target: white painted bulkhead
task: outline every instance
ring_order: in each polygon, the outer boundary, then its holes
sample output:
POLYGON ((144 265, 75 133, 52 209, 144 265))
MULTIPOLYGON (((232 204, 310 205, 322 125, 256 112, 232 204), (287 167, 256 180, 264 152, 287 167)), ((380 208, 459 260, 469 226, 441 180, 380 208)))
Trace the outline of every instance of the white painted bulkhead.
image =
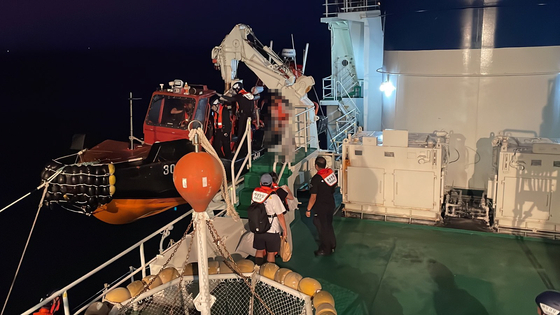
POLYGON ((383 64, 383 39, 382 20, 378 10, 369 12, 351 13, 342 13, 338 15, 338 18, 348 21, 353 48, 357 74, 359 79, 362 83, 363 106, 362 117, 363 126, 365 130, 381 130, 382 106, 382 100, 379 91, 379 87, 382 82, 382 74, 377 70, 382 68, 383 64))
POLYGON ((560 134, 560 90, 558 76, 560 69, 560 46, 499 48, 415 51, 384 51, 385 77, 397 88, 390 97, 383 96, 382 128, 407 129, 412 132, 431 132, 435 130, 453 131, 451 138, 450 161, 458 160, 449 165, 446 184, 462 188, 485 189, 492 169, 492 152, 491 141, 494 134, 504 131, 515 136, 559 138, 560 134))
POLYGON ((379 88, 383 78, 383 74, 377 70, 383 68, 383 44, 384 40, 382 26, 382 20, 380 11, 375 10, 371 11, 340 13, 335 18, 321 18, 322 23, 328 23, 330 28, 336 28, 336 32, 331 29, 331 52, 332 74, 335 75, 340 72, 340 67, 337 63, 344 56, 351 57, 357 77, 362 89, 363 100, 355 99, 356 104, 360 110, 361 114, 358 120, 365 130, 380 130, 382 118, 382 100, 379 88))

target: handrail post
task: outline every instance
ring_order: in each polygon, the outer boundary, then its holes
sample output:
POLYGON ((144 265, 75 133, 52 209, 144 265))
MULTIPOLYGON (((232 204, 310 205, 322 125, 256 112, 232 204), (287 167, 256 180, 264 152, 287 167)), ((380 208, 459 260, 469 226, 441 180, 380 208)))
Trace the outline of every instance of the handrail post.
POLYGON ((64 291, 63 296, 63 302, 64 314, 66 315, 70 315, 70 313, 68 297, 67 291, 64 291))
MULTIPOLYGON (((235 206, 235 194, 236 196, 235 191, 235 183, 232 183, 232 185, 231 185, 229 189, 230 189, 230 197, 232 201, 232 202, 235 206)), ((233 182, 234 179, 232 175, 232 182, 233 182)))
POLYGON ((283 173, 287 164, 288 164, 288 161, 287 161, 285 162, 284 162, 279 175, 278 181, 279 183, 282 178, 283 174, 283 173))
POLYGON ((237 179, 241 173, 244 166, 248 158, 249 169, 251 166, 252 152, 252 147, 251 143, 248 143, 248 149, 249 151, 243 162, 238 174, 235 174, 235 162, 240 151, 243 146, 244 141, 248 138, 250 142, 251 137, 248 131, 251 125, 251 118, 248 118, 244 133, 235 152, 233 159, 232 157, 232 162, 230 167, 232 176, 232 203, 235 204, 237 203, 236 188, 236 183, 237 179))
POLYGON ((249 158, 248 163, 248 169, 250 169, 252 165, 252 141, 251 118, 248 118, 246 129, 248 145, 248 152, 247 157, 249 158))
POLYGON ((236 177, 234 165, 238 154, 238 149, 240 148, 237 148, 236 153, 235 153, 230 165, 232 177, 232 183, 231 187, 232 191, 232 203, 235 205, 237 203, 236 196, 236 177))
POLYGON ((308 112, 304 115, 304 149, 307 154, 308 150, 308 146, 307 144, 309 143, 308 134, 308 129, 309 123, 308 125, 309 119, 308 120, 310 113, 308 112))
POLYGON ((140 258, 142 269, 142 278, 144 279, 146 276, 145 259, 144 247, 144 243, 141 243, 139 248, 140 252, 140 258))
POLYGON ((129 266, 129 270, 131 274, 130 281, 131 279, 131 283, 134 282, 134 275, 133 271, 134 273, 134 268, 133 266, 129 266))
POLYGON ((329 79, 330 83, 331 96, 335 101, 336 99, 336 94, 334 85, 336 84, 336 79, 334 74, 332 75, 331 75, 329 79))

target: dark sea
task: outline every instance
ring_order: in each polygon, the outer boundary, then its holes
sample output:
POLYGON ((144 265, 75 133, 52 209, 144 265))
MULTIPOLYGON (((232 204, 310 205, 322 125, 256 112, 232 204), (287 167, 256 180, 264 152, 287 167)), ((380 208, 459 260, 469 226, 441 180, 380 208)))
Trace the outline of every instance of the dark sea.
MULTIPOLYGON (((142 138, 142 125, 152 92, 161 84, 178 78, 193 84, 206 84, 212 89, 223 91, 223 81, 211 62, 210 52, 213 45, 198 47, 192 45, 176 46, 163 43, 157 48, 88 49, 69 51, 33 51, 2 53, 0 57, 1 133, 0 209, 40 185, 40 172, 49 160, 69 153, 73 134, 86 134, 86 146, 90 147, 106 139, 127 141, 129 133, 129 92, 143 100, 134 102, 134 135, 142 138)), ((109 225, 92 217, 46 207, 41 209, 16 281, 4 314, 20 314, 35 304, 48 293, 62 288, 187 211, 183 207, 125 225, 109 225)), ((0 258, 2 262, 0 276, 0 300, 3 305, 31 230, 41 196, 41 191, 36 191, 28 197, 0 214, 0 258)), ((137 249, 120 261, 117 267, 99 273, 90 280, 69 291, 70 310, 75 310, 82 301, 129 270, 129 266, 140 266, 139 253, 137 249)), ((329 34, 325 25, 323 33, 316 35, 310 50, 306 74, 315 77, 317 93, 321 95, 321 78, 330 74, 329 47, 329 34)), ((157 254, 159 241, 159 236, 146 245, 147 258, 157 254)), ((238 75, 249 85, 253 85, 257 78, 245 67, 238 75)), ((186 227, 185 223, 176 226, 170 238, 176 240, 180 238, 186 227)), ((297 43, 299 57, 306 41, 301 38, 297 43)), ((287 33, 284 47, 292 46, 287 33)), ((213 44, 219 44, 222 38, 217 38, 213 44)), ((309 98, 317 100, 312 91, 309 98)), ((275 47, 282 47, 279 41, 275 47)))

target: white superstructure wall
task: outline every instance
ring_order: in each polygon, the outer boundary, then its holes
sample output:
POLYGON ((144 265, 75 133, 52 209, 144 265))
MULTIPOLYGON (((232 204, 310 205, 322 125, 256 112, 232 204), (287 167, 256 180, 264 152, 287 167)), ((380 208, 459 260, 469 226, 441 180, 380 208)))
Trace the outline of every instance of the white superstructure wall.
MULTIPOLYGON (((379 88, 384 76, 380 71, 383 65, 383 40, 382 19, 379 11, 369 11, 365 12, 358 12, 340 13, 334 18, 323 18, 322 22, 330 24, 332 39, 331 59, 333 75, 339 73, 341 57, 351 54, 352 64, 355 68, 356 75, 362 90, 363 106, 360 117, 358 119, 364 128, 370 130, 380 130, 382 126, 382 100, 379 88), (336 32, 331 30, 336 27, 336 32)), ((362 103, 362 100, 355 103, 362 103)))
POLYGON ((493 48, 439 50, 385 51, 385 65, 386 75, 396 88, 395 94, 383 98, 383 124, 385 128, 406 129, 412 132, 429 132, 442 129, 452 131, 450 161, 456 161, 448 166, 447 184, 459 187, 484 189, 492 170, 492 160, 491 141, 494 134, 502 131, 513 135, 535 137, 560 137, 560 85, 558 77, 560 70, 560 46, 493 48))

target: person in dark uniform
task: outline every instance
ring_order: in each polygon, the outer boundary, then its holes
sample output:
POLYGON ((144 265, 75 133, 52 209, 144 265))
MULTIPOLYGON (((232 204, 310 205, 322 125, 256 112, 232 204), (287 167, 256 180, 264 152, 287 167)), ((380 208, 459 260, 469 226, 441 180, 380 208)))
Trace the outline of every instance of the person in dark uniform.
POLYGON ((319 249, 314 252, 316 256, 324 256, 331 255, 336 247, 336 240, 333 225, 333 216, 335 207, 334 194, 337 184, 337 179, 332 169, 326 167, 326 160, 322 157, 317 157, 315 161, 315 167, 318 173, 311 179, 310 190, 311 195, 307 207, 306 216, 310 218, 312 209, 314 213, 313 222, 317 229, 319 235, 320 243, 319 249))
POLYGON ((194 104, 192 100, 178 99, 168 99, 165 106, 169 109, 166 112, 164 109, 164 116, 162 119, 162 123, 176 127, 181 127, 185 128, 190 120, 194 110, 194 104))
POLYGON ((535 301, 537 305, 537 311, 539 315, 545 315, 560 314, 560 292, 556 291, 549 290, 543 292, 536 297, 535 301))
POLYGON ((214 117, 214 128, 213 147, 221 158, 231 159, 231 135, 232 125, 229 108, 220 101, 220 97, 216 95, 211 98, 210 102, 214 117))
POLYGON ((162 123, 166 123, 167 125, 171 125, 174 127, 179 127, 181 122, 185 120, 185 109, 183 104, 177 100, 168 100, 166 106, 171 108, 167 114, 166 116, 165 112, 166 113, 164 110, 164 117, 162 119, 162 123))
MULTIPOLYGON (((242 81, 237 81, 232 84, 232 89, 236 94, 233 96, 222 96, 227 102, 233 105, 233 103, 237 103, 238 108, 237 113, 238 117, 237 124, 237 135, 236 150, 239 146, 239 144, 244 134, 247 122, 249 118, 253 117, 254 107, 254 98, 253 94, 248 92, 243 89, 243 85, 242 81)), ((247 141, 244 141, 242 152, 247 152, 247 141)))

